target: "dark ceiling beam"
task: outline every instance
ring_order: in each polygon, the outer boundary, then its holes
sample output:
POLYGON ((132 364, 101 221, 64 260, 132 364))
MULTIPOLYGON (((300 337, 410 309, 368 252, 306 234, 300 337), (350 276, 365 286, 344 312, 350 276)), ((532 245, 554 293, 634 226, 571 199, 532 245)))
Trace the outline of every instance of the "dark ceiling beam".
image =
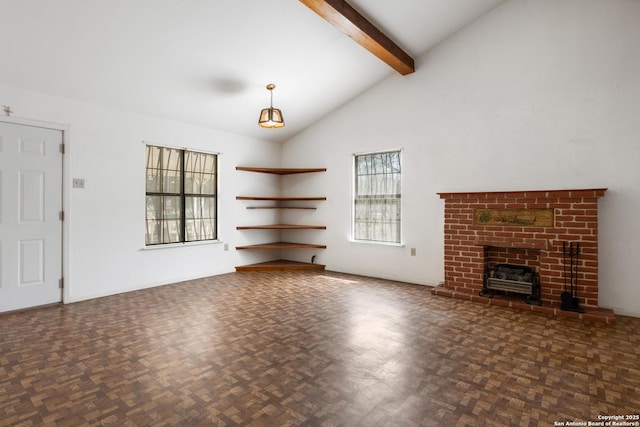
POLYGON ((415 72, 414 59, 403 50, 344 0, 299 0, 304 4, 330 23, 382 60, 402 75, 406 75, 415 72))

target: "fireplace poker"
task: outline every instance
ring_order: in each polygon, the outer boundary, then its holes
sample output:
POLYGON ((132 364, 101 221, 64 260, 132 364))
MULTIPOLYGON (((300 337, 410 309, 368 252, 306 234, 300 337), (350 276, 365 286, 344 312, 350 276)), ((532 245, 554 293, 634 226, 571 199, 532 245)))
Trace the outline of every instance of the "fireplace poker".
POLYGON ((575 255, 576 259, 575 264, 575 276, 572 285, 572 300, 573 310, 580 312, 584 312, 579 307, 579 300, 577 296, 578 272, 579 264, 578 259, 579 261, 580 244, 578 241, 576 244, 576 250, 575 255))
POLYGON ((564 288, 561 294, 561 310, 570 310, 572 306, 572 300, 573 294, 567 291, 567 271, 566 267, 567 259, 566 261, 567 255, 567 242, 563 241, 562 243, 563 251, 563 272, 564 288))
POLYGON ((570 265, 569 272, 570 292, 566 292, 566 243, 563 241, 563 256, 565 289, 561 296, 561 310, 583 313, 584 311, 579 306, 579 301, 577 297, 577 279, 578 271, 579 249, 580 248, 579 241, 575 244, 575 251, 573 242, 569 242, 568 252, 569 252, 570 265), (574 263, 574 253, 576 258, 574 263))
POLYGON ((573 246, 573 242, 569 242, 569 246, 570 268, 570 291, 569 306, 569 310, 573 311, 574 305, 573 306, 574 286, 574 268, 573 255, 574 251, 573 246))

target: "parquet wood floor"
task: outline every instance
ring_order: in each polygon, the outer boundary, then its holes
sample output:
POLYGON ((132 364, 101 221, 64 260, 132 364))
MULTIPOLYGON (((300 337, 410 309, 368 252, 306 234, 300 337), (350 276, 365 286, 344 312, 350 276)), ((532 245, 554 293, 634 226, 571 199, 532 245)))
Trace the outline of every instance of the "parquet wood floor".
POLYGON ((0 316, 0 425, 5 426, 380 426, 523 426, 552 425, 556 422, 598 420, 598 415, 626 415, 640 412, 640 319, 620 316, 615 326, 554 317, 430 295, 431 288, 322 271, 305 272, 233 273, 78 303, 0 316))

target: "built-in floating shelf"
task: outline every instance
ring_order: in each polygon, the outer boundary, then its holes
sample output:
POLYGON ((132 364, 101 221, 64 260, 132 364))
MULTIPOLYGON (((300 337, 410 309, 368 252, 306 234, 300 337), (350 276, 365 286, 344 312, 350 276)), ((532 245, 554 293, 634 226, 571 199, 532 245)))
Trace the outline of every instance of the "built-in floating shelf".
POLYGON ((286 270, 311 271, 324 270, 326 265, 320 264, 316 264, 292 261, 288 260, 275 260, 262 263, 240 266, 236 266, 236 271, 240 272, 257 271, 269 271, 286 270))
POLYGON ((290 230, 313 229, 322 229, 322 230, 326 229, 326 226, 320 225, 306 225, 284 224, 269 224, 265 225, 238 226, 235 228, 238 230, 265 229, 278 230, 290 230))
POLYGON ((247 209, 282 209, 303 210, 315 210, 318 208, 314 207, 294 206, 248 206, 247 209))
POLYGON ((240 200, 263 201, 325 201, 327 197, 273 197, 251 196, 237 196, 235 200, 240 200))
MULTIPOLYGON (((325 201, 327 197, 268 197, 246 196, 237 196, 235 200, 262 201, 266 201, 287 202, 292 201, 296 202, 307 201, 325 201)), ((280 209, 287 210, 285 209, 296 210, 314 210, 318 209, 314 206, 298 206, 276 205, 274 206, 247 206, 247 209, 280 209)))
POLYGON ((327 168, 275 168, 253 167, 247 167, 237 166, 235 170, 243 171, 256 172, 274 174, 280 175, 299 174, 304 173, 325 172, 327 168))
POLYGON ((283 242, 275 242, 271 243, 257 244, 252 245, 240 246, 236 246, 236 250, 243 250, 266 249, 295 249, 314 248, 325 249, 327 245, 319 244, 307 244, 303 243, 283 242))

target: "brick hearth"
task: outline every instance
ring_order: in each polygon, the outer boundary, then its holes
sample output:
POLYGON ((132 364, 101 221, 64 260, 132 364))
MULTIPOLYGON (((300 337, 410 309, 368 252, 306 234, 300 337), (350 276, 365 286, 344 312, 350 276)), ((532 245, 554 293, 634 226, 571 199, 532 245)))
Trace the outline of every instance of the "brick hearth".
POLYGON ((437 193, 445 202, 444 247, 444 285, 433 289, 435 294, 455 297, 572 317, 613 322, 615 318, 610 310, 604 310, 598 307, 598 198, 603 197, 606 189, 601 189, 451 193, 437 193), (490 299, 479 295, 483 288, 485 269, 491 267, 497 263, 506 263, 526 265, 535 269, 540 277, 541 306, 524 304, 520 295, 506 295, 490 299), (563 242, 567 245, 580 243, 580 255, 574 263, 577 267, 576 288, 580 306, 586 312, 582 314, 560 310, 561 298, 565 282, 564 271, 570 267, 564 265, 563 242), (491 214, 499 218, 490 222, 491 214), (508 212, 502 216, 495 212, 508 212), (536 222, 537 217, 544 219, 536 222))

